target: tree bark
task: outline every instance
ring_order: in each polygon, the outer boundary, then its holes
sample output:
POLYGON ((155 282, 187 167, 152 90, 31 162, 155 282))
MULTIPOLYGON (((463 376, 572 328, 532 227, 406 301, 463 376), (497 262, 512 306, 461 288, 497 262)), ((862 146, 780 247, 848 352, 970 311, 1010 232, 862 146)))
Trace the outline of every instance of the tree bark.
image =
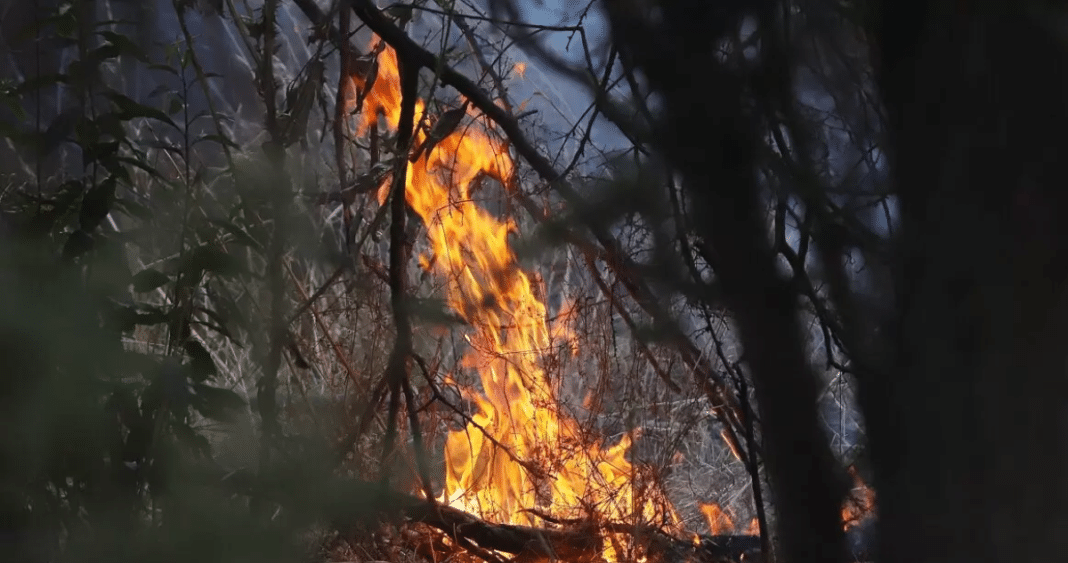
POLYGON ((1068 552, 1068 386, 1068 301, 1064 293, 1068 263, 1068 222, 1060 219, 1066 208, 1064 161, 1068 162, 1068 93, 1065 44, 1037 19, 1023 16, 957 16, 933 17, 913 44, 883 44, 883 87, 891 121, 894 173, 900 199, 902 266, 898 274, 897 362, 891 378, 861 381, 860 396, 868 426, 880 514, 880 562, 1055 561, 1068 552))
MULTIPOLYGON (((716 38, 731 37, 751 12, 769 13, 772 6, 766 2, 737 3, 678 2, 660 4, 659 26, 651 30, 646 17, 636 6, 622 5, 608 10, 616 45, 642 69, 654 90, 663 97, 665 111, 657 133, 661 155, 678 171, 699 215, 695 220, 702 250, 714 269, 716 283, 731 310, 753 382, 760 413, 766 469, 777 517, 779 556, 792 563, 841 561, 845 556, 839 509, 846 487, 818 421, 816 380, 805 354, 794 291, 777 270, 776 257, 768 241, 755 153, 759 120, 746 106, 747 93, 753 89, 754 77, 765 68, 741 72, 719 62, 712 49, 716 38), (695 61, 700 61, 701 72, 695 72, 695 61)), ((768 32, 775 32, 770 20, 759 23, 768 32)))

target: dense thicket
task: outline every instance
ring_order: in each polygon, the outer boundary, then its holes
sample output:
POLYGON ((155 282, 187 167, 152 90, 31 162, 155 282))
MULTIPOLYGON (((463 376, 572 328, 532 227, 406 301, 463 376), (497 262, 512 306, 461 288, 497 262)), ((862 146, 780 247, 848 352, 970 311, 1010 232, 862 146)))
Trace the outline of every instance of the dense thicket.
POLYGON ((848 466, 877 491, 878 561, 1049 561, 1068 551, 1068 427, 1065 423, 1068 248, 1063 163, 1068 157, 1065 11, 1054 3, 993 4, 775 1, 592 3, 571 27, 527 23, 521 2, 493 2, 488 13, 446 2, 379 9, 371 0, 266 2, 242 12, 229 1, 140 4, 80 1, 0 4, 0 138, 0 523, 1 556, 13 561, 169 559, 282 561, 300 557, 310 533, 330 530, 347 538, 380 517, 421 511, 474 557, 499 560, 476 543, 523 552, 528 535, 420 505, 392 488, 435 492, 443 428, 469 423, 460 392, 437 385, 463 355, 413 333, 413 326, 449 327, 464 323, 420 290, 412 247, 420 226, 399 197, 379 208, 376 188, 401 194, 412 134, 416 97, 448 90, 499 130, 520 171, 484 189, 503 193, 496 205, 538 229, 532 252, 566 248, 568 279, 596 293, 583 334, 604 337, 598 357, 559 368, 580 396, 582 376, 599 369, 598 399, 584 401, 589 427, 608 433, 633 431, 633 420, 599 418, 598 400, 623 410, 680 396, 681 408, 651 413, 645 422, 688 414, 686 431, 648 431, 679 444, 705 408, 751 486, 764 547, 782 561, 838 561, 849 557, 841 520, 848 466), (472 22, 588 95, 590 107, 553 156, 508 97, 502 61, 472 22), (373 56, 350 36, 374 31, 400 59, 401 132, 378 131, 356 140, 338 125, 358 112, 366 93, 345 84, 374 82, 373 56), (833 380, 855 389, 867 440, 830 436, 823 400, 833 380), (605 120, 626 142, 612 151, 590 142, 605 120), (580 57, 541 38, 546 32, 573 33, 580 57), (597 42, 582 27, 592 12, 609 32, 597 42), (155 43, 152 31, 166 19, 179 42, 155 43), (463 56, 439 29, 456 31, 471 51, 463 56), (441 22, 414 30, 421 14, 441 22))

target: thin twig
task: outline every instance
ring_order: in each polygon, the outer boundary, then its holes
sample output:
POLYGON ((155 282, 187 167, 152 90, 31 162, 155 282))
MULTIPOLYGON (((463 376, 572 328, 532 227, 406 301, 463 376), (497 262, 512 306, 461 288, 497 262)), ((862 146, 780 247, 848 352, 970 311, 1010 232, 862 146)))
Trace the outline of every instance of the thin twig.
MULTIPOLYGON (((751 478, 753 497, 759 525, 762 552, 766 554, 770 553, 770 542, 768 532, 766 513, 763 500, 762 484, 759 467, 756 456, 751 455, 746 466, 751 478)), ((738 366, 734 364, 731 371, 736 385, 738 389, 739 401, 745 417, 745 438, 750 452, 758 451, 754 434, 754 419, 748 393, 747 383, 738 366)))

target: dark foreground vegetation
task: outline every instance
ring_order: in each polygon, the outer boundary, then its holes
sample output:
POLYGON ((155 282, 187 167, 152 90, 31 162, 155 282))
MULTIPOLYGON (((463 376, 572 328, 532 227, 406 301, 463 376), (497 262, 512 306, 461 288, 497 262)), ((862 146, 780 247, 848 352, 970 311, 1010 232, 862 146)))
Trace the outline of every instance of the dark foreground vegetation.
MULTIPOLYGON (((525 2, 376 4, 370 0, 230 2, 41 1, 0 3, 0 559, 7 561, 155 561, 442 560, 601 560, 608 546, 623 560, 828 562, 861 559, 894 562, 1051 561, 1068 552, 1068 294, 1068 194, 1063 163, 1068 161, 1068 10, 1056 2, 723 1, 591 3, 572 27, 529 23, 525 2), (629 453, 636 469, 627 487, 680 504, 677 475, 720 453, 756 526, 751 534, 688 534, 663 511, 616 522, 592 501, 567 519, 522 507, 539 526, 504 524, 431 501, 443 491, 446 431, 481 425, 463 339, 442 336, 473 323, 468 311, 443 306, 446 282, 427 283, 426 226, 404 196, 410 168, 448 152, 459 119, 494 132, 515 171, 472 180, 527 237, 511 236, 519 256, 485 282, 554 273, 594 296, 567 310, 558 294, 544 297, 546 318, 580 310, 575 331, 592 351, 580 361, 542 350, 546 373, 581 406, 552 407, 582 420, 583 435, 647 436, 629 453), (508 48, 585 94, 589 107, 560 138, 509 96, 508 48), (380 76, 395 82, 399 125, 352 129, 380 76), (849 470, 874 490, 878 515, 843 527, 849 470), (713 426, 717 447, 683 455, 697 420, 713 426), (834 392, 840 418, 863 416, 863 433, 829 423, 825 396, 834 392), (627 145, 609 150, 591 141, 596 127, 610 127, 627 145), (580 57, 543 38, 549 33, 569 34, 580 57), (397 75, 380 75, 381 53, 397 54, 397 75), (586 36, 588 14, 598 14, 606 37, 586 36), (438 130, 415 111, 427 100, 438 130)), ((537 452, 516 461, 537 480, 559 471, 568 455, 537 452)))

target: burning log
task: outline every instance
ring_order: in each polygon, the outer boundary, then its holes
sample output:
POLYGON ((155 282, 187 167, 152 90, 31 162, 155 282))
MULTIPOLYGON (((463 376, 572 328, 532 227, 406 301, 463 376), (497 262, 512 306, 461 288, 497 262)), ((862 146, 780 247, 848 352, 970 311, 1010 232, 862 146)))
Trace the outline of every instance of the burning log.
MULTIPOLYGON (((404 511, 408 519, 433 527, 455 540, 475 542, 481 548, 519 556, 517 560, 529 561, 542 560, 586 561, 599 560, 605 534, 619 534, 628 536, 632 545, 643 546, 645 559, 650 562, 675 563, 753 563, 766 561, 761 550, 761 541, 759 535, 698 535, 696 541, 675 538, 652 526, 617 524, 598 525, 588 521, 576 522, 560 528, 544 528, 490 523, 460 510, 444 506, 431 506, 422 499, 407 497, 410 504, 404 511)), ((870 517, 847 531, 848 561, 863 562, 872 561, 874 518, 870 517)))
MULTIPOLYGON (((515 556, 514 560, 527 562, 553 560, 577 562, 602 561, 605 536, 622 537, 627 544, 640 547, 645 560, 651 563, 746 563, 763 562, 760 537, 756 535, 699 535, 679 539, 651 525, 595 522, 590 520, 571 520, 552 527, 540 527, 492 523, 472 514, 413 495, 382 488, 379 484, 355 479, 308 475, 305 470, 280 471, 274 478, 263 478, 244 470, 228 472, 201 467, 197 481, 210 486, 222 486, 237 494, 259 497, 298 512, 313 509, 343 533, 358 524, 383 521, 399 524, 422 524, 438 531, 457 545, 480 558, 490 561, 502 560, 493 552, 515 556), (302 482, 302 487, 292 488, 284 483, 302 482)), ((869 516, 846 532, 851 561, 870 561, 874 546, 874 517, 869 516)))
POLYGON ((652 526, 620 524, 599 524, 589 521, 574 522, 558 528, 547 528, 491 523, 457 509, 439 505, 432 506, 421 499, 409 497, 410 504, 404 511, 408 519, 433 527, 462 544, 464 540, 473 542, 481 548, 515 555, 526 561, 542 560, 591 561, 600 559, 604 536, 609 534, 628 536, 628 544, 642 547, 647 561, 670 563, 717 563, 751 561, 754 556, 760 561, 760 537, 751 535, 738 535, 698 536, 698 542, 673 537, 652 526))
MULTIPOLYGON (((695 540, 676 538, 653 526, 622 524, 600 524, 587 520, 569 522, 559 527, 549 528, 493 523, 461 510, 427 501, 416 496, 390 491, 380 495, 384 502, 377 505, 378 512, 397 521, 417 522, 438 530, 461 546, 475 545, 477 551, 489 551, 514 555, 516 561, 601 561, 605 535, 626 536, 628 545, 642 546, 645 561, 667 563, 749 563, 763 561, 760 537, 755 535, 701 535, 695 540)), ((360 487, 374 487, 367 483, 360 483, 360 487)))

